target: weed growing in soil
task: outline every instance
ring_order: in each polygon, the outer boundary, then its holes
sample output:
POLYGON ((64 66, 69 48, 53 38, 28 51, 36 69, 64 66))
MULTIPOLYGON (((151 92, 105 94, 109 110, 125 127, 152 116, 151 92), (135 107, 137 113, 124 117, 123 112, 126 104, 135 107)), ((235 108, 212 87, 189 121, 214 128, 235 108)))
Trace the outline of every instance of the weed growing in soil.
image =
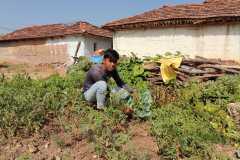
MULTIPOLYGON (((144 78, 148 73, 143 70, 142 65, 143 62, 135 56, 122 60, 119 66, 119 71, 125 82, 138 90, 137 94, 133 95, 133 100, 135 100, 131 105, 135 113, 135 118, 151 122, 151 133, 156 139, 159 149, 159 154, 167 159, 175 159, 179 158, 194 159, 219 159, 219 155, 213 149, 214 144, 228 144, 239 146, 240 142, 240 135, 232 118, 228 115, 227 108, 227 103, 240 101, 240 76, 229 76, 221 78, 214 82, 210 81, 205 83, 190 82, 182 86, 177 85, 174 83, 158 87, 161 89, 152 91, 154 103, 144 103, 149 102, 144 97, 151 88, 144 78), (161 92, 154 98, 155 92, 161 92), (155 102, 160 97, 159 103, 155 102)), ((72 66, 65 78, 55 75, 43 80, 34 80, 27 75, 17 75, 11 79, 6 79, 3 74, 0 78, 0 135, 8 138, 18 135, 30 135, 35 132, 39 132, 44 125, 56 119, 65 132, 69 132, 79 129, 82 138, 87 138, 94 146, 95 150, 99 157, 103 157, 107 159, 130 160, 138 159, 143 160, 150 158, 146 155, 140 155, 133 151, 125 151, 123 147, 126 142, 130 140, 131 136, 128 132, 128 116, 122 113, 122 108, 121 104, 109 103, 109 106, 102 112, 97 111, 87 105, 83 99, 81 89, 85 75, 91 64, 86 59, 82 58, 77 65, 72 66)), ((60 146, 65 145, 58 141, 60 146)))
POLYGON ((214 153, 212 146, 215 144, 231 144, 239 147, 240 139, 240 135, 232 118, 228 115, 227 108, 227 104, 231 102, 239 102, 239 89, 240 85, 239 76, 226 76, 215 81, 211 81, 204 83, 190 82, 184 86, 177 88, 177 99, 154 109, 153 113, 154 113, 152 120, 152 134, 156 137, 159 147, 159 151, 166 159, 187 158, 199 157, 197 159, 216 159, 216 153, 214 153))

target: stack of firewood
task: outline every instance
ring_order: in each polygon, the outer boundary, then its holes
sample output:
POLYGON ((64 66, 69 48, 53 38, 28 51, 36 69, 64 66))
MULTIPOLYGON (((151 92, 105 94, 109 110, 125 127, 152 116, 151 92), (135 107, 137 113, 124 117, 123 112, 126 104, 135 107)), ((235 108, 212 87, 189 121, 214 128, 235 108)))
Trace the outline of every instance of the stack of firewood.
MULTIPOLYGON (((176 69, 173 69, 176 71, 177 75, 176 79, 182 82, 183 82, 187 81, 191 79, 195 79, 201 81, 214 80, 219 77, 223 76, 227 74, 240 74, 240 65, 237 63, 233 61, 225 61, 212 59, 208 59, 200 57, 193 59, 188 58, 184 58, 182 62, 180 67, 176 69)), ((154 84, 162 84, 163 81, 161 76, 160 67, 161 64, 157 62, 151 61, 153 62, 149 61, 144 64, 144 68, 145 70, 150 72, 149 76, 147 79, 154 84)))

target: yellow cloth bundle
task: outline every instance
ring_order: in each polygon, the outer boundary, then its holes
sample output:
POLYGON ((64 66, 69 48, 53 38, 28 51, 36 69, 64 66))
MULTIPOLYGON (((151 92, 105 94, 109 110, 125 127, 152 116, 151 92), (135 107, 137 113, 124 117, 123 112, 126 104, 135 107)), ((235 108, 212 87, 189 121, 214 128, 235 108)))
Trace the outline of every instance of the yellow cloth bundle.
POLYGON ((176 70, 175 72, 174 68, 179 68, 181 64, 183 58, 181 57, 176 57, 172 58, 163 58, 158 61, 161 63, 161 67, 160 68, 162 77, 164 82, 167 82, 173 79, 176 79, 176 70))

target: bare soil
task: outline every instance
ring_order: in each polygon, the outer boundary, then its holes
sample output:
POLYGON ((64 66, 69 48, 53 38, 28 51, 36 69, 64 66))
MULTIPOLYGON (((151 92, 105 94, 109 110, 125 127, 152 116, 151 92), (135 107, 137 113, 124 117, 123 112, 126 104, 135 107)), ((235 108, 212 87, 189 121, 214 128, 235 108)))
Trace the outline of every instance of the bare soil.
POLYGON ((6 142, 5 145, 1 145, 0 150, 0 159, 3 160, 13 160, 22 158, 22 159, 26 157, 27 158, 35 160, 45 160, 64 159, 75 160, 73 159, 90 160, 95 159, 100 160, 100 158, 99 158, 95 155, 93 146, 86 141, 85 139, 81 140, 77 140, 72 137, 69 135, 62 133, 57 133, 59 134, 51 135, 50 138, 46 138, 48 139, 42 137, 36 136, 24 139, 13 139, 6 142))
POLYGON ((125 146, 125 150, 135 150, 143 154, 147 154, 151 159, 152 160, 159 160, 160 158, 160 156, 158 154, 158 147, 156 142, 154 138, 150 134, 150 124, 149 124, 146 122, 134 122, 130 124, 130 128, 131 140, 125 146))
POLYGON ((36 79, 43 79, 48 77, 54 74, 65 75, 66 71, 66 68, 63 66, 59 64, 40 64, 36 65, 22 64, 18 64, 14 62, 1 62, 0 60, 0 73, 7 77, 12 77, 13 75, 20 74, 27 74, 33 78, 36 79))
MULTIPOLYGON (((76 131, 68 133, 63 131, 59 126, 52 124, 48 124, 37 134, 30 137, 22 138, 16 138, 6 139, 2 138, 0 141, 0 160, 6 160, 27 159, 27 158, 35 160, 55 160, 59 159, 64 160, 64 159, 69 160, 105 160, 95 154, 93 144, 89 143, 81 134, 80 131, 76 131)), ((153 137, 150 136, 149 131, 149 124, 145 123, 138 123, 134 122, 130 124, 130 133, 132 138, 130 140, 124 147, 125 150, 133 150, 137 153, 147 154, 152 160, 159 160, 158 149, 153 137)))

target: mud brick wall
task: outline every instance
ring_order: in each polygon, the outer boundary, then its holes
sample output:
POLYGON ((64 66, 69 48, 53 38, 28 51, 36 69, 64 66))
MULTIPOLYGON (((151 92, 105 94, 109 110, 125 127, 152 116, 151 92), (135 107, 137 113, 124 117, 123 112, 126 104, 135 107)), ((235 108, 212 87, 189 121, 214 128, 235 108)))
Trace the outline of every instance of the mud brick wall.
POLYGON ((52 63, 66 63, 71 60, 69 59, 71 58, 67 52, 67 44, 62 44, 54 45, 56 44, 49 45, 46 40, 24 40, 26 41, 21 40, 23 41, 8 42, 0 43, 0 62, 8 61, 16 63, 25 63, 37 65, 38 64, 47 63, 51 64, 52 63))

